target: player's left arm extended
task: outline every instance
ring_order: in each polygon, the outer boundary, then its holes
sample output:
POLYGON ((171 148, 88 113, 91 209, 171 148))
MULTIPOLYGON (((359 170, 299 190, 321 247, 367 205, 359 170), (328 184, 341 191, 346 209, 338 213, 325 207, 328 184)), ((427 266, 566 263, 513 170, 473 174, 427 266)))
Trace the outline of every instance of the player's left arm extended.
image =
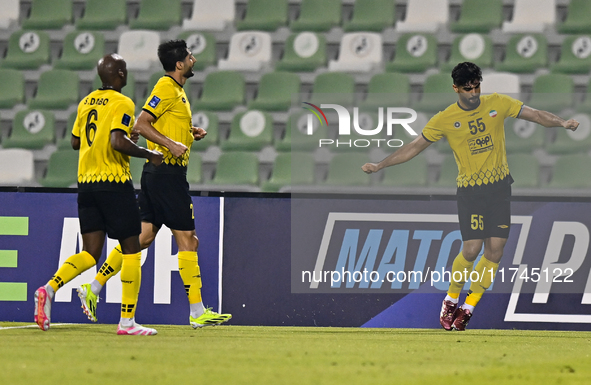
POLYGON ((578 120, 573 119, 565 120, 554 114, 547 111, 535 109, 524 105, 518 118, 534 122, 539 124, 545 127, 563 127, 570 130, 574 131, 578 128, 579 124, 578 120))

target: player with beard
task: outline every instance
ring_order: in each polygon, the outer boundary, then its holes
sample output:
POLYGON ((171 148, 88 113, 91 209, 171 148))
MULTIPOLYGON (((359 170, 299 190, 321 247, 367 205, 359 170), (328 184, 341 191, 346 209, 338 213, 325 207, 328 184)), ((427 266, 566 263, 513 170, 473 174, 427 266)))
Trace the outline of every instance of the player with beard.
MULTIPOLYGON (((144 166, 141 181, 141 190, 138 197, 142 222, 140 241, 142 250, 149 247, 163 224, 171 229, 178 247, 178 258, 179 270, 190 304, 190 325, 194 328, 223 323, 231 318, 231 314, 219 314, 203 306, 201 291, 202 283, 197 253, 199 241, 196 235, 192 200, 190 195, 186 174, 192 142, 203 138, 206 134, 205 130, 192 126, 192 118, 190 104, 183 87, 187 80, 194 75, 193 68, 196 60, 189 50, 184 40, 173 40, 161 44, 158 48, 158 56, 166 73, 157 82, 137 119, 134 129, 147 139, 149 149, 160 151, 164 157, 161 165, 157 167, 148 161, 144 166)), ((112 251, 92 283, 82 285, 78 290, 84 311, 90 320, 96 322, 96 308, 97 296, 108 279, 117 274, 121 267, 122 256, 120 246, 116 246, 112 251)))

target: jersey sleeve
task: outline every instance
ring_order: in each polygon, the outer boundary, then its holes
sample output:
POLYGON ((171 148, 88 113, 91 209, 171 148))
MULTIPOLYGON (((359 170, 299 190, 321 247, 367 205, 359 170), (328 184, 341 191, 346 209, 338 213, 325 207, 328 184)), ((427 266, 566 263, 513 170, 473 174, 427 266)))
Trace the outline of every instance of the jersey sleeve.
POLYGON ((143 110, 145 110, 151 114, 157 119, 169 109, 172 105, 175 99, 174 95, 170 87, 165 87, 163 82, 159 81, 155 86, 143 107, 143 110))
POLYGON ((443 132, 440 128, 441 126, 440 122, 441 112, 439 112, 429 120, 423 129, 422 134, 425 139, 430 142, 435 142, 439 140, 444 136, 443 132))
POLYGON ((77 115, 74 122, 71 133, 74 136, 80 138, 81 135, 80 130, 80 118, 81 104, 78 106, 77 115))
POLYGON ((510 117, 517 118, 523 107, 523 102, 509 96, 502 94, 496 94, 500 100, 504 110, 504 117, 510 117))
POLYGON ((114 111, 113 115, 113 119, 111 123, 111 130, 119 129, 125 131, 129 136, 133 127, 135 119, 134 114, 134 110, 135 110, 133 101, 131 99, 127 98, 118 103, 114 111))

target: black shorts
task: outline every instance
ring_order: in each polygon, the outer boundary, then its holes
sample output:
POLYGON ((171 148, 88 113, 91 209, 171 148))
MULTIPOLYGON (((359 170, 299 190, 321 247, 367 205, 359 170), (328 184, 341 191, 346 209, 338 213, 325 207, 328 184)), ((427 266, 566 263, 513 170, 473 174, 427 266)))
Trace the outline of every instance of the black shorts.
POLYGON ((81 234, 97 231, 103 231, 111 238, 119 240, 123 240, 132 236, 138 236, 141 232, 141 224, 138 204, 133 187, 130 185, 129 189, 125 191, 80 191, 78 194, 78 209, 81 234))
POLYGON ((141 178, 141 190, 138 197, 141 219, 144 222, 148 222, 159 228, 164 224, 172 230, 188 231, 195 230, 195 226, 192 200, 189 194, 189 185, 186 179, 186 175, 180 174, 150 173, 144 171, 141 178))
POLYGON ((462 194, 458 194, 457 199, 458 212, 460 228, 463 240, 482 239, 493 237, 508 238, 510 229, 511 219, 510 201, 511 199, 511 185, 508 183, 503 183, 480 193, 462 194))

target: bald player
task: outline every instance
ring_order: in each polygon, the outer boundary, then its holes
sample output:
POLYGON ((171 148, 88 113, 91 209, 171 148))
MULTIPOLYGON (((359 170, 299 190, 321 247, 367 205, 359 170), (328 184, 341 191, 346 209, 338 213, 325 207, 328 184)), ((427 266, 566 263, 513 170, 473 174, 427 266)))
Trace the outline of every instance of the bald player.
POLYGON ((121 335, 155 335, 157 330, 144 327, 136 323, 134 318, 141 279, 139 235, 141 231, 140 215, 129 168, 129 156, 146 158, 156 167, 162 163, 163 157, 161 152, 137 146, 130 138, 134 120, 135 107, 133 101, 121 93, 121 89, 126 85, 127 77, 126 61, 118 54, 109 54, 98 61, 97 70, 103 86, 92 92, 79 103, 76 120, 72 130, 71 144, 74 150, 79 150, 78 179, 78 209, 80 226, 83 242, 82 251, 69 257, 46 284, 35 291, 35 321, 42 330, 47 331, 50 326, 51 303, 57 290, 83 272, 96 265, 102 253, 105 235, 118 240, 122 248, 123 260, 121 272, 122 290, 121 318, 116 332, 121 335))

